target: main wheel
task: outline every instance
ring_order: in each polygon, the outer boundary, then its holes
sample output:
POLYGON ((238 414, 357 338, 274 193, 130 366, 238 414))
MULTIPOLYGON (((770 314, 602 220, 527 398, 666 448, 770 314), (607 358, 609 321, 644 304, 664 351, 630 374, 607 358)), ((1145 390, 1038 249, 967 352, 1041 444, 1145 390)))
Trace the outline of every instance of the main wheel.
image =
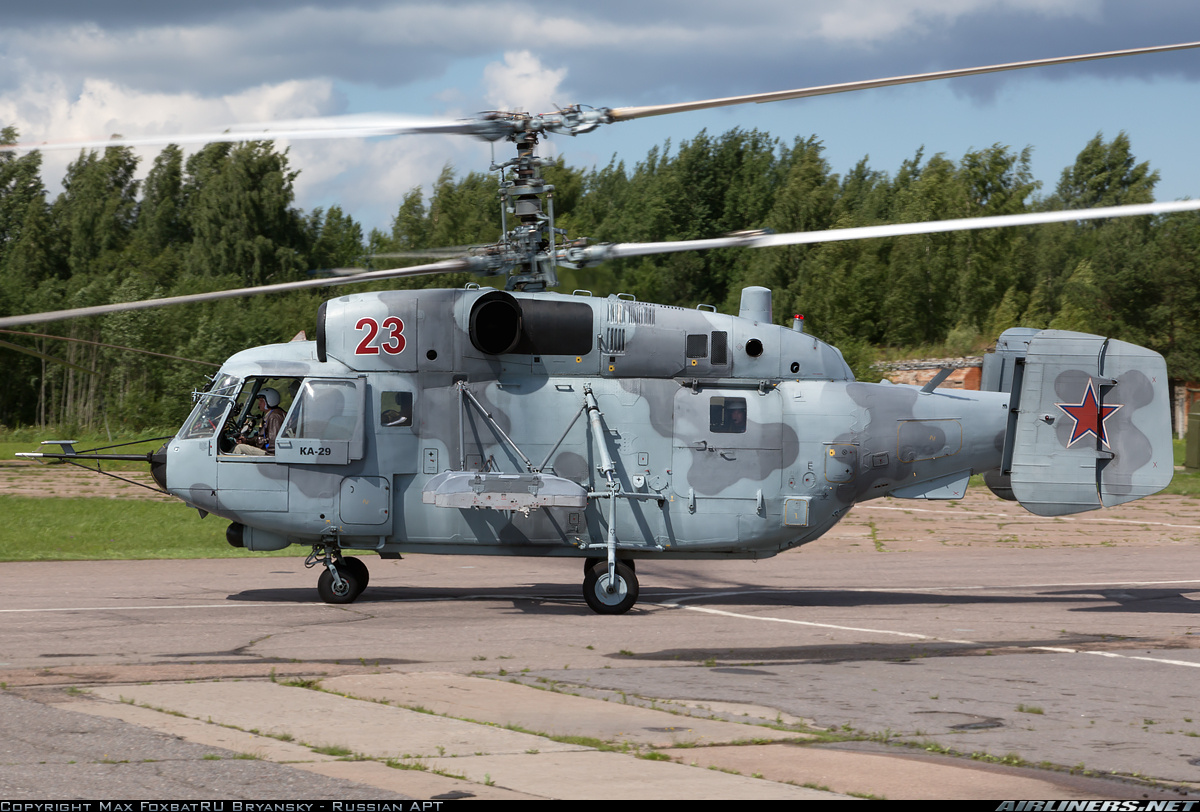
POLYGON ((352 556, 343 556, 338 565, 340 574, 344 574, 348 571, 354 574, 358 579, 360 585, 359 592, 365 589, 369 583, 369 570, 365 563, 361 558, 352 556))
POLYGON ((622 562, 618 562, 615 569, 616 577, 611 589, 607 562, 599 562, 586 572, 583 587, 584 599, 595 613, 613 615, 625 613, 634 606, 638 599, 639 589, 638 581, 632 569, 622 562))
POLYGON ((365 585, 361 581, 353 567, 340 566, 338 571, 342 582, 340 591, 336 586, 331 572, 326 568, 319 577, 317 587, 319 595, 324 602, 331 604, 348 604, 353 602, 361 593, 365 585))

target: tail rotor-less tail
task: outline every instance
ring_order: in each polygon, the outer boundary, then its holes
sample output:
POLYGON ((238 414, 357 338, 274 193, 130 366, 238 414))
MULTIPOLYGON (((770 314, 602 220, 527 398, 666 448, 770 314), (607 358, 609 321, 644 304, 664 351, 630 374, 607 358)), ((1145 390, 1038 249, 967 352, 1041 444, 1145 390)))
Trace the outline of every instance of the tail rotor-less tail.
POLYGON ((1164 358, 1151 350, 1114 339, 1075 332, 1018 328, 1004 332, 994 353, 985 360, 982 389, 1012 393, 1001 468, 985 477, 990 488, 1001 497, 1017 500, 1031 512, 1046 516, 1063 515, 1117 505, 1153 494, 1167 486, 1173 475, 1169 389, 1164 358))

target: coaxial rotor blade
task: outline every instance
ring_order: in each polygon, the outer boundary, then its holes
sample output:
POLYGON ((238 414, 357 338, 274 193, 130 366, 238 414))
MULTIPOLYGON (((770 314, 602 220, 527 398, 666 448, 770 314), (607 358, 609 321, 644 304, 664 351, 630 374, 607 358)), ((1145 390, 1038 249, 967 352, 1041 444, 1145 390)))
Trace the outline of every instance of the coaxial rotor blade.
POLYGON ((776 234, 757 233, 706 239, 650 243, 628 243, 596 245, 578 249, 568 249, 559 253, 561 263, 573 267, 581 267, 612 259, 732 247, 758 248, 937 233, 1147 215, 1200 210, 1200 199, 1089 209, 1055 211, 847 228, 819 231, 776 234))
POLYGON ((690 111, 752 103, 763 103, 912 83, 1136 55, 1176 51, 1200 47, 1200 41, 1032 60, 779 91, 670 104, 585 110, 577 107, 541 115, 502 112, 482 113, 474 119, 446 120, 378 114, 367 114, 240 125, 218 132, 85 140, 29 142, 0 146, 0 151, 63 149, 97 149, 112 146, 151 146, 282 139, 362 138, 423 133, 460 134, 495 140, 523 131, 551 131, 576 135, 591 131, 601 124, 690 111))
MULTIPOLYGON (((135 353, 219 368, 219 364, 148 350, 75 337, 4 329, 0 329, 0 333, 12 335, 73 343, 77 343, 135 353)), ((5 346, 31 354, 38 354, 33 351, 15 344, 0 340, 0 346, 5 346)), ((47 360, 52 360, 66 364, 67 362, 59 361, 51 356, 46 356, 47 360)))
POLYGON ((762 93, 681 103, 617 108, 608 110, 612 122, 705 109, 751 103, 764 103, 875 88, 1062 64, 1189 49, 1200 47, 1200 41, 1169 45, 1138 48, 999 64, 988 66, 940 71, 766 93, 762 93))
POLYGON ((315 279, 253 287, 103 305, 17 316, 0 317, 0 328, 56 321, 184 304, 188 304, 292 291, 423 275, 486 270, 486 263, 470 258, 452 260, 403 268, 360 272, 340 277, 315 279))
POLYGON ((484 247, 484 245, 463 245, 459 246, 451 246, 405 251, 383 252, 366 255, 366 259, 403 258, 443 258, 462 257, 467 255, 473 250, 484 247))
POLYGON ((462 134, 493 138, 501 137, 508 130, 498 131, 496 123, 486 120, 456 120, 365 114, 356 115, 237 125, 218 132, 50 142, 27 142, 11 145, 0 145, 0 151, 64 149, 98 149, 113 146, 157 146, 169 144, 195 144, 285 139, 295 140, 341 138, 360 138, 412 134, 462 134))
POLYGON ((66 361, 45 353, 13 343, 4 340, 0 340, 0 348, 6 348, 14 351, 33 356, 46 361, 66 366, 90 375, 96 374, 96 370, 88 369, 74 363, 66 361))

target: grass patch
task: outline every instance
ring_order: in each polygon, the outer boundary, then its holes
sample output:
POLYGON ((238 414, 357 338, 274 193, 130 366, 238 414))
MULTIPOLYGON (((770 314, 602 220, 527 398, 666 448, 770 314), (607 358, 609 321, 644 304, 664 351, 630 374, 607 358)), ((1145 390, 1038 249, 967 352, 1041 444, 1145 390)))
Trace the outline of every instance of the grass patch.
POLYGON ((1044 715, 1044 710, 1042 707, 1034 705, 1026 705, 1022 703, 1016 707, 1016 712, 1039 715, 1044 715))
POLYGON ((346 747, 334 745, 326 746, 310 746, 313 752, 324 755, 336 757, 345 757, 353 755, 353 751, 346 747))
MULTIPOLYGON (((1175 470, 1171 483, 1161 493, 1177 495, 1200 496, 1200 472, 1191 472, 1184 470, 1175 470)), ((1173 440, 1173 461, 1176 466, 1182 466, 1185 460, 1186 452, 1186 440, 1173 440)))
POLYGON ((214 516, 202 522, 195 511, 179 502, 159 502, 129 499, 43 498, 0 495, 0 514, 5 517, 6 543, 0 547, 0 561, 167 559, 221 558, 247 556, 304 556, 308 548, 294 547, 271 553, 251 553, 230 547, 225 539, 226 521, 214 516))

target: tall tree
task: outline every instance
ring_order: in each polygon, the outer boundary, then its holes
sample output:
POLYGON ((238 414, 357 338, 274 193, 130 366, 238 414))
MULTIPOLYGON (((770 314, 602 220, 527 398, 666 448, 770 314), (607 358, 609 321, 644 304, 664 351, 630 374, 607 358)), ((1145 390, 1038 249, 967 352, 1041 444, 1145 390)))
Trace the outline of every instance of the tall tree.
POLYGON ((326 213, 318 208, 308 217, 308 225, 312 246, 309 263, 313 269, 329 269, 352 266, 360 263, 364 249, 362 227, 342 211, 341 207, 334 205, 326 213))
POLYGON ((137 235, 143 239, 151 251, 157 254, 173 246, 179 246, 191 240, 186 218, 183 178, 183 163, 182 150, 177 145, 168 145, 156 158, 143 186, 144 192, 138 210, 137 235))
POLYGON ((184 189, 187 211, 187 223, 193 238, 184 265, 186 272, 196 276, 214 276, 238 279, 243 285, 257 285, 289 280, 304 269, 304 257, 308 248, 302 215, 292 207, 294 197, 293 184, 297 173, 290 170, 286 152, 278 153, 267 142, 249 142, 235 145, 211 145, 189 158, 184 189))
POLYGON ((1160 177, 1157 170, 1151 170, 1148 162, 1136 163, 1127 134, 1123 131, 1106 144, 1101 133, 1092 138, 1076 158, 1074 165, 1064 170, 1056 190, 1055 202, 1068 208, 1089 208, 1153 202, 1153 189, 1160 177))

